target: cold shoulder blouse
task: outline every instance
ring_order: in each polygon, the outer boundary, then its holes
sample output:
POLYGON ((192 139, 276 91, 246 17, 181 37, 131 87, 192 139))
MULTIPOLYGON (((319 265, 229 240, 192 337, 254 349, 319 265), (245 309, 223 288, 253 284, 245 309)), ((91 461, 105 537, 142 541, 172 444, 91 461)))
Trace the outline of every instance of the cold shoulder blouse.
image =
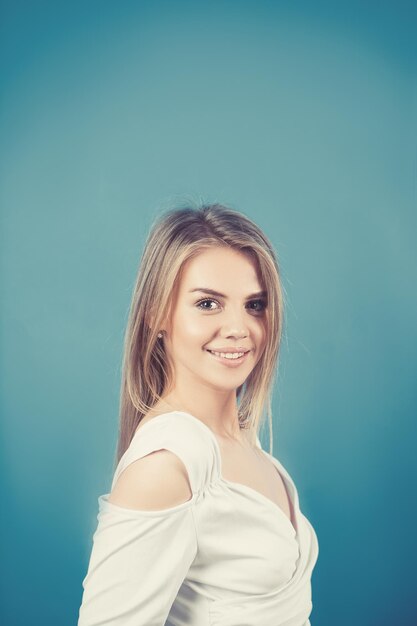
POLYGON ((156 511, 129 509, 109 502, 107 493, 98 498, 99 510, 87 574, 82 583, 83 591, 77 626, 310 626, 309 617, 312 609, 311 575, 318 556, 318 541, 313 527, 300 510, 297 490, 292 479, 281 463, 262 448, 258 437, 257 445, 272 462, 283 480, 292 504, 295 526, 278 505, 255 489, 222 478, 220 446, 212 430, 193 415, 179 410, 155 416, 138 429, 117 467, 113 478, 112 489, 122 471, 131 463, 155 450, 166 449, 176 454, 183 462, 187 470, 192 492, 190 500, 170 508, 156 511))

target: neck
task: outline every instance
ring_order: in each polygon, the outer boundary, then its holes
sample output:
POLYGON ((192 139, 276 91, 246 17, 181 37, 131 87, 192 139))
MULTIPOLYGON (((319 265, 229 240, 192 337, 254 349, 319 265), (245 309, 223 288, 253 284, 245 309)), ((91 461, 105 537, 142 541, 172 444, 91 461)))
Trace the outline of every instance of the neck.
POLYGON ((210 413, 210 410, 193 407, 190 402, 182 402, 179 398, 169 395, 159 401, 153 408, 152 412, 159 413, 162 411, 182 411, 191 414, 202 421, 207 426, 220 438, 224 440, 232 440, 244 443, 248 442, 248 429, 241 428, 238 416, 237 407, 228 412, 224 411, 216 414, 210 413))

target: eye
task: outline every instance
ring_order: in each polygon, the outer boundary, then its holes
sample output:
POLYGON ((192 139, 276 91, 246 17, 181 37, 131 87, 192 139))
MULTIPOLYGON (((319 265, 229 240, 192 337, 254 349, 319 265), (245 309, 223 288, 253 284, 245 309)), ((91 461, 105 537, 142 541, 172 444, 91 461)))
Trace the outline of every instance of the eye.
POLYGON ((197 307, 204 310, 214 310, 207 307, 203 307, 202 304, 208 302, 218 302, 215 300, 210 298, 206 298, 206 299, 199 300, 196 304, 197 307))
POLYGON ((267 305, 266 300, 260 299, 256 300, 254 300, 249 303, 250 304, 260 305, 260 308, 256 309, 253 309, 254 311, 258 313, 262 313, 266 307, 267 305))
MULTIPOLYGON (((249 303, 249 305, 254 305, 261 308, 252 308, 253 313, 262 313, 266 307, 266 301, 262 299, 258 300, 254 300, 249 303)), ((211 298, 204 298, 206 299, 199 300, 196 304, 197 308, 204 310, 210 311, 215 309, 204 306, 202 305, 206 303, 211 303, 213 302, 219 304, 218 301, 211 298)))

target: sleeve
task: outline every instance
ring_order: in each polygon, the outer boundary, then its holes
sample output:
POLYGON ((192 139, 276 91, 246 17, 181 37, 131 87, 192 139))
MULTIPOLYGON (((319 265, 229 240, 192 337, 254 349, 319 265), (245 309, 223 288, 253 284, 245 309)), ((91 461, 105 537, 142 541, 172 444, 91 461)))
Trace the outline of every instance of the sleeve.
MULTIPOLYGON (((87 572, 82 584, 83 588, 82 602, 79 612, 78 626, 163 626, 180 587, 197 553, 197 538, 194 514, 195 492, 190 500, 170 508, 154 511, 124 508, 108 501, 109 493, 99 497, 98 525, 93 537, 93 545, 87 572)), ((118 468, 119 472, 129 463, 154 449, 167 448, 178 452, 176 445, 162 445, 159 437, 151 446, 151 433, 155 429, 149 429, 143 439, 139 435, 124 456, 118 468)))

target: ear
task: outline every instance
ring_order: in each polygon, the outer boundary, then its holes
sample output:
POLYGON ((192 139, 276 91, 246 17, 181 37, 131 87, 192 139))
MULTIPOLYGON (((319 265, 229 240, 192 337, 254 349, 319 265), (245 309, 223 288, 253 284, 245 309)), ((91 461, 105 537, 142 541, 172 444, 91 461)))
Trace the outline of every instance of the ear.
MULTIPOLYGON (((146 320, 145 321, 150 330, 154 330, 154 326, 155 322, 154 321, 156 316, 151 312, 146 316, 146 320)), ((166 326, 164 323, 160 322, 158 327, 156 330, 157 333, 166 330, 166 326)))

